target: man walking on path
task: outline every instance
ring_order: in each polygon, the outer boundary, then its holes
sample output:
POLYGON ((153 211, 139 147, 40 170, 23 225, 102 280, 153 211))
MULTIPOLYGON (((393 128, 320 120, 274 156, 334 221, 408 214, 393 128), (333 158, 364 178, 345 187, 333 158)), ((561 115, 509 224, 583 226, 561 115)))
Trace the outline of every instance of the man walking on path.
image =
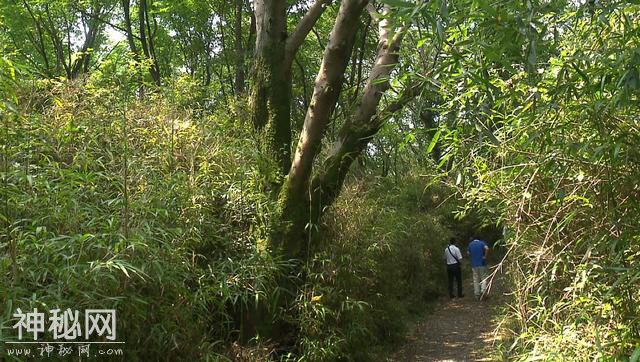
POLYGON ((468 252, 470 256, 470 262, 472 267, 474 291, 475 297, 479 299, 486 294, 487 287, 486 277, 487 273, 486 260, 489 250, 489 248, 484 241, 472 238, 468 248, 468 252))
POLYGON ((455 278, 457 282, 457 287, 458 297, 461 298, 464 296, 462 290, 461 269, 460 260, 462 259, 462 255, 458 247, 454 245, 456 239, 451 238, 449 244, 445 250, 444 255, 446 261, 447 267, 448 285, 448 289, 450 298, 454 298, 453 288, 454 280, 455 278))

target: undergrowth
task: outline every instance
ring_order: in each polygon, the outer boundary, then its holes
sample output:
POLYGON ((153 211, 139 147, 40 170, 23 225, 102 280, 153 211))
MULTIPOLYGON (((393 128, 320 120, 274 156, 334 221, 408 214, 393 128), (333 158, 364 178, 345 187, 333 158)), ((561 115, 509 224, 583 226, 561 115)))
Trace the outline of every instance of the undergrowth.
MULTIPOLYGON (((242 103, 223 109, 210 109, 206 92, 182 78, 163 91, 147 89, 141 98, 139 89, 100 79, 74 82, 36 81, 18 86, 14 105, 3 113, 2 218, 2 261, 0 265, 0 341, 16 341, 15 309, 47 311, 53 309, 115 309, 117 313, 117 339, 125 343, 125 360, 223 360, 232 359, 269 360, 276 356, 267 336, 248 341, 241 334, 245 311, 257 300, 272 300, 280 291, 277 284, 290 262, 272 259, 261 247, 267 234, 274 204, 270 195, 272 165, 261 154, 258 143, 242 115, 242 103)), ((440 258, 440 245, 452 234, 446 225, 453 203, 432 211, 445 198, 444 189, 425 189, 428 179, 404 175, 401 184, 372 177, 350 183, 330 215, 304 273, 304 292, 297 297, 295 318, 300 330, 298 351, 291 357, 308 361, 363 360, 371 358, 371 343, 400 342, 407 317, 420 312, 441 288, 442 268, 431 260, 440 258)), ((288 317, 280 311, 269 311, 275 319, 288 317)), ((1 344, 0 355, 7 357, 6 343, 1 344)))

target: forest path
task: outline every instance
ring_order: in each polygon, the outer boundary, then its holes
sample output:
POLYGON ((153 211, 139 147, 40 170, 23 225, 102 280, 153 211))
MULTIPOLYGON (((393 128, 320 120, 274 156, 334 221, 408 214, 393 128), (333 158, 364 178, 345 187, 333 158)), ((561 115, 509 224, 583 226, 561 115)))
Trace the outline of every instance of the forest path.
POLYGON ((465 296, 461 298, 441 298, 436 304, 433 311, 417 324, 415 329, 408 338, 407 343, 386 360, 389 362, 394 361, 420 362, 433 361, 447 362, 470 361, 490 361, 491 350, 497 337, 494 333, 495 326, 492 321, 505 301, 499 275, 493 279, 489 297, 485 300, 477 301, 473 295, 473 288, 470 271, 463 276, 463 289, 465 296))

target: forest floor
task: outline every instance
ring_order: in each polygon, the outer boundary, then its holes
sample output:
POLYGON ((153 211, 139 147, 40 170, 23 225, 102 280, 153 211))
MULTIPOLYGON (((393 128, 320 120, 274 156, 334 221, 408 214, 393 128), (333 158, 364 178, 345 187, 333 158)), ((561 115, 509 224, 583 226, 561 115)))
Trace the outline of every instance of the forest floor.
POLYGON ((494 318, 504 304, 505 300, 499 277, 494 278, 488 298, 478 301, 474 297, 470 272, 463 276, 463 285, 464 297, 451 299, 447 297, 437 301, 432 312, 416 324, 414 331, 408 337, 408 342, 386 360, 389 362, 394 361, 420 362, 433 361, 445 362, 472 361, 491 361, 492 350, 498 337, 494 332, 495 328, 494 318))

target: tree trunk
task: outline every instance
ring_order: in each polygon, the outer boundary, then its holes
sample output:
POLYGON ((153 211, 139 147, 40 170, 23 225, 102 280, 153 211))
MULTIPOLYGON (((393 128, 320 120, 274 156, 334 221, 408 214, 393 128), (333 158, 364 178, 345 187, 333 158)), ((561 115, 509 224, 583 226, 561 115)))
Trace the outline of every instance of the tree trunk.
POLYGON ((75 59, 71 68, 71 75, 72 79, 77 78, 80 74, 88 72, 92 53, 97 37, 98 38, 104 25, 95 19, 101 15, 102 9, 99 5, 90 7, 91 14, 82 12, 81 16, 86 27, 86 30, 84 34, 85 38, 82 46, 76 59, 75 59))
POLYGON ((379 23, 379 40, 377 57, 364 89, 361 101, 354 116, 346 121, 339 133, 339 141, 331 154, 323 163, 319 171, 313 179, 311 186, 311 211, 310 220, 314 223, 318 222, 325 208, 331 205, 339 194, 351 164, 364 150, 383 124, 385 113, 395 112, 419 91, 418 87, 409 88, 399 101, 390 105, 383 114, 376 116, 376 111, 382 95, 389 87, 389 78, 399 58, 399 50, 402 38, 402 29, 393 34, 387 18, 389 10, 385 7, 384 16, 379 23))
MULTIPOLYGON (((304 258, 307 252, 304 247, 312 227, 318 223, 325 209, 333 203, 339 194, 351 164, 362 152, 383 124, 384 115, 376 116, 376 111, 382 95, 389 87, 389 78, 399 57, 398 52, 402 37, 402 30, 393 34, 388 21, 385 17, 379 23, 379 44, 377 57, 366 84, 361 101, 353 117, 347 120, 339 132, 339 141, 329 157, 324 161, 315 177, 310 181, 313 162, 320 148, 320 141, 329 118, 329 113, 337 99, 344 70, 349 59, 349 53, 333 54, 337 49, 336 40, 342 44, 348 44, 351 50, 357 22, 357 17, 349 19, 355 21, 346 29, 334 28, 316 83, 314 94, 290 173, 281 194, 280 205, 280 215, 282 223, 275 229, 271 240, 273 247, 280 250, 289 257, 304 258), (349 32, 349 40, 337 35, 345 30, 349 32), (333 70, 339 70, 339 83, 336 79, 333 70)), ((387 111, 393 112, 399 109, 405 100, 418 92, 418 87, 411 87, 401 102, 393 103, 387 111)), ((362 6, 367 2, 357 1, 343 1, 344 8, 346 3, 362 6)), ((350 22, 340 19, 340 14, 336 24, 350 22)))
POLYGON ((286 0, 259 0, 255 3, 256 36, 255 59, 251 100, 252 121, 255 129, 265 133, 267 150, 275 161, 281 174, 285 174, 290 169, 291 161, 291 123, 290 118, 291 96, 291 69, 296 54, 304 40, 324 11, 326 7, 332 0, 316 0, 305 15, 300 21, 291 36, 287 38, 286 0))
POLYGON ((149 71, 156 85, 161 85, 161 77, 154 46, 153 39, 154 34, 151 32, 151 28, 149 22, 148 9, 147 0, 140 0, 139 3, 138 14, 140 38, 141 46, 146 59, 150 59, 149 71))
MULTIPOLYGON (((125 32, 129 49, 133 56, 133 58, 136 63, 140 63, 142 59, 138 48, 136 44, 135 37, 133 31, 130 8, 130 0, 122 0, 121 4, 123 8, 125 32)), ((141 72, 138 76, 138 83, 139 85, 138 90, 138 96, 143 98, 144 94, 144 76, 141 72)))
POLYGON ((236 96, 244 93, 245 87, 245 59, 244 48, 242 40, 242 20, 243 0, 236 0, 235 15, 235 25, 234 29, 236 57, 235 72, 235 81, 234 83, 236 96))
POLYGON ((305 227, 308 221, 309 212, 308 207, 308 188, 314 159, 319 152, 323 135, 341 90, 345 70, 348 63, 353 46, 356 31, 359 21, 359 17, 368 1, 364 0, 343 0, 327 46, 325 50, 321 66, 315 82, 314 92, 306 115, 302 132, 300 136, 294 159, 288 175, 280 193, 278 220, 280 224, 275 226, 270 240, 271 247, 286 257, 301 258, 304 244, 305 227))
POLYGON ((122 0, 121 4, 122 3, 124 18, 125 27, 126 31, 126 36, 130 51, 134 56, 134 60, 140 62, 140 55, 135 42, 135 38, 133 33, 131 17, 130 10, 130 0, 122 0))
MULTIPOLYGON (((257 29, 254 77, 254 84, 251 97, 254 127, 260 130, 264 130, 268 138, 268 144, 283 173, 289 170, 289 176, 279 195, 281 201, 280 213, 274 217, 278 221, 287 220, 304 229, 304 213, 298 214, 301 203, 297 202, 301 193, 290 190, 303 190, 298 183, 304 176, 299 171, 311 171, 303 166, 309 165, 318 149, 321 137, 340 92, 343 76, 353 45, 353 35, 358 23, 358 18, 368 0, 343 0, 338 16, 335 22, 329 45, 325 50, 323 65, 317 77, 314 93, 305 120, 305 126, 296 157, 296 166, 290 167, 290 121, 291 67, 298 49, 331 0, 317 0, 309 9, 290 38, 286 40, 285 5, 282 0, 259 0, 254 3, 257 29)), ((270 320, 262 320, 260 311, 263 305, 256 303, 251 314, 255 321, 245 325, 255 327, 286 346, 295 332, 295 327, 285 322, 274 323, 270 320)), ((289 223, 276 222, 269 243, 273 252, 283 258, 299 257, 299 237, 294 244, 288 242, 287 232, 294 229, 289 227, 289 223)), ((295 293, 299 284, 288 273, 279 280, 279 286, 295 293)), ((285 293, 281 300, 273 302, 281 306, 287 306, 292 299, 285 293)), ((243 335, 251 335, 250 330, 243 335)))
POLYGON ((256 38, 254 72, 253 77, 254 81, 251 99, 252 121, 255 129, 266 133, 268 151, 278 165, 281 171, 287 169, 290 161, 290 150, 291 138, 289 113, 290 115, 290 97, 286 85, 286 78, 284 68, 285 41, 287 36, 286 19, 286 0, 257 0, 254 4, 255 8, 256 28, 256 38))

